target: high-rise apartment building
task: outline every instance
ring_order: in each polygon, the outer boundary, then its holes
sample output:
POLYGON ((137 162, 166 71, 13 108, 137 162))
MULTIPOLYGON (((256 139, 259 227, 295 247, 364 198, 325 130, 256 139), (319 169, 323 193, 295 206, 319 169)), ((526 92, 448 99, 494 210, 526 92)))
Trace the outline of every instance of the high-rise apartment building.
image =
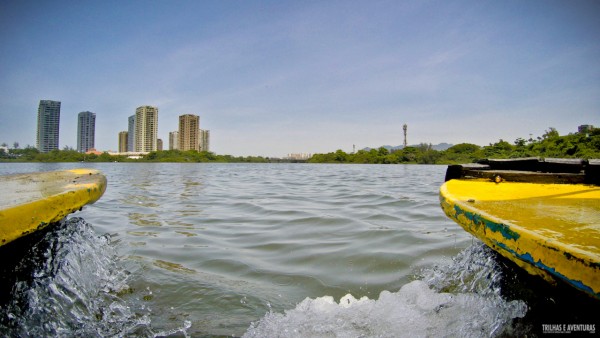
POLYGON ((157 139, 157 151, 163 151, 163 143, 162 139, 157 139))
POLYGON ((200 138, 199 147, 200 151, 210 151, 210 131, 208 130, 200 130, 200 138))
POLYGON ((128 152, 128 146, 129 132, 127 131, 120 131, 118 135, 118 148, 119 153, 123 153, 128 152))
POLYGON ((41 152, 48 152, 59 148, 59 135, 60 113, 61 101, 44 100, 40 100, 38 111, 38 115, 37 136, 36 143, 37 149, 41 152))
POLYGON ((178 150, 179 148, 179 132, 177 131, 172 131, 174 132, 169 132, 169 150, 178 150))
POLYGON ((593 125, 582 125, 578 126, 578 133, 583 134, 588 133, 594 130, 595 129, 593 125))
POLYGON ((135 120, 135 134, 134 143, 136 152, 149 152, 158 150, 157 143, 158 108, 150 106, 141 106, 136 109, 135 120))
POLYGON ((135 115, 136 117, 135 113, 134 115, 128 117, 128 130, 127 151, 131 152, 135 151, 135 115))
POLYGON ((77 147, 77 151, 84 153, 91 149, 95 148, 95 124, 96 114, 88 111, 78 113, 77 147))
POLYGON ((194 150, 199 151, 199 128, 200 120, 199 116, 190 114, 187 114, 179 116, 179 149, 183 151, 190 150, 194 150))

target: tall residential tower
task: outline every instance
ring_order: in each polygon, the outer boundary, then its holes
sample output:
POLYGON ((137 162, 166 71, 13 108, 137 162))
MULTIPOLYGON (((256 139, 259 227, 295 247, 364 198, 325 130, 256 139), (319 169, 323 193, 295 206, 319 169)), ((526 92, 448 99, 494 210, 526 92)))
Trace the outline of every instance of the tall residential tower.
POLYGON ((179 116, 179 149, 183 151, 190 150, 194 150, 199 151, 199 144, 200 140, 199 135, 200 130, 199 127, 200 120, 199 116, 190 114, 188 114, 179 116))
POLYGON ((124 153, 128 151, 128 140, 129 132, 127 131, 120 131, 118 135, 118 149, 119 153, 124 153))
POLYGON ((95 148, 95 124, 96 114, 88 111, 78 113, 78 120, 77 143, 77 151, 82 153, 86 152, 91 149, 95 148))
POLYGON ((37 138, 36 143, 37 149, 41 152, 48 152, 59 148, 59 133, 60 113, 61 101, 44 100, 40 100, 38 112, 37 138))
POLYGON ((136 114, 129 116, 128 121, 128 128, 127 151, 130 152, 134 152, 135 150, 135 118, 136 114))
POLYGON ((199 150, 202 151, 210 151, 210 131, 208 130, 200 130, 200 135, 199 150))
POLYGON ((179 148, 179 132, 177 131, 172 131, 174 132, 169 132, 169 150, 178 150, 179 148))
POLYGON ((135 134, 134 143, 136 152, 146 152, 157 151, 157 136, 158 114, 158 108, 150 106, 141 106, 136 109, 135 120, 135 134))

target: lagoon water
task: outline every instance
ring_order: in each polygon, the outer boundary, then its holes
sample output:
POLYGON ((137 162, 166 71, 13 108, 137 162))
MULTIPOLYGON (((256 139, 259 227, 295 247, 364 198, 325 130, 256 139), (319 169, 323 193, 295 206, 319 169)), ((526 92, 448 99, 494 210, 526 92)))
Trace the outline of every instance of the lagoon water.
POLYGON ((150 336, 341 337, 385 337, 521 335, 540 331, 542 323, 579 320, 583 324, 591 324, 588 319, 565 317, 572 310, 564 306, 565 316, 531 317, 550 297, 555 304, 557 295, 531 296, 541 290, 518 277, 497 256, 444 215, 439 206, 438 190, 443 181, 446 166, 388 165, 84 163, 40 164, 0 164, 0 174, 91 167, 101 170, 109 181, 105 196, 48 231, 16 269, 29 269, 31 278, 23 278, 10 285, 11 299, 0 311, 0 329, 10 336, 150 336), (510 293, 506 288, 522 290, 510 293))

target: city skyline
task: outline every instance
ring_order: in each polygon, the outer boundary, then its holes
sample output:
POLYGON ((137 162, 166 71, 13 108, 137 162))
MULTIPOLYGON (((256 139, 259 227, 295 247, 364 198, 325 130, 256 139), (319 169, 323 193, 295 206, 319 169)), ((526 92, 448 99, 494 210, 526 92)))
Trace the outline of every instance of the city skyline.
POLYGON ((503 139, 511 142, 519 137, 538 136, 551 126, 564 135, 584 124, 600 125, 600 21, 600 2, 586 0, 572 1, 410 1, 251 2, 197 2, 193 1, 145 3, 139 1, 83 3, 64 2, 34 3, 6 0, 0 4, 0 41, 4 47, 0 57, 0 142, 36 145, 36 104, 41 99, 61 100, 60 147, 77 147, 77 112, 96 112, 96 149, 118 150, 118 133, 126 128, 123 123, 141 103, 160 108, 158 138, 168 141, 168 133, 178 129, 177 116, 191 112, 201 115, 212 134, 213 152, 221 154, 282 157, 289 153, 325 153, 330 151, 403 144, 403 124, 410 125, 409 143, 472 143, 484 145, 503 139))
MULTIPOLYGON (((118 150, 106 149, 100 150, 114 153, 163 151, 162 139, 158 138, 158 107, 146 106, 137 107, 135 114, 128 117, 128 130, 118 132, 118 150)), ((36 148, 44 153, 60 148, 59 139, 61 101, 49 100, 40 100, 38 108, 38 120, 36 148)), ((169 132, 169 149, 205 151, 209 151, 209 139, 210 131, 200 129, 200 116, 192 114, 183 114, 178 117, 180 130, 169 132)), ((95 131, 96 114, 89 111, 82 111, 77 116, 77 145, 74 149, 79 152, 98 151, 95 147, 95 131)), ((73 148, 67 145, 62 148, 73 148)))

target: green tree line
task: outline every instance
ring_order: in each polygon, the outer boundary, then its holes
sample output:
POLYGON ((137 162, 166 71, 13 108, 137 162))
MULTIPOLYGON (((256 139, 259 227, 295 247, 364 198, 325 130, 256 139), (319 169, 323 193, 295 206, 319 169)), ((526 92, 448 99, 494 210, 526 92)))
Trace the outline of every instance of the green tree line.
POLYGON ((482 147, 474 144, 466 143, 457 144, 443 151, 439 151, 432 149, 431 145, 425 144, 406 147, 402 149, 390 151, 382 146, 378 149, 364 150, 349 154, 341 150, 324 154, 314 154, 308 162, 315 163, 361 163, 384 164, 414 163, 423 164, 448 164, 471 163, 484 158, 509 158, 530 157, 553 158, 580 158, 585 159, 600 158, 600 129, 594 129, 586 133, 577 133, 561 136, 555 128, 550 128, 542 136, 535 139, 531 138, 527 140, 519 138, 512 143, 502 140, 482 147))
MULTIPOLYGON (((512 143, 502 140, 482 147, 474 144, 466 143, 457 144, 443 151, 434 150, 430 144, 422 144, 391 151, 385 148, 366 150, 360 150, 355 153, 347 153, 341 150, 324 154, 314 154, 308 162, 315 163, 361 163, 384 164, 412 163, 425 164, 446 164, 469 163, 486 158, 510 158, 527 157, 558 158, 580 158, 585 159, 600 158, 600 129, 594 129, 586 133, 576 133, 560 136, 555 128, 550 128, 541 137, 527 139, 519 138, 512 143)), ((21 149, 15 141, 14 147, 5 152, 7 145, 3 143, 0 152, 0 161, 23 162, 179 162, 189 162, 194 163, 205 162, 242 163, 246 162, 261 163, 272 162, 277 160, 258 156, 239 157, 228 155, 220 155, 205 151, 200 152, 192 150, 186 151, 175 150, 157 151, 151 152, 139 159, 131 159, 124 156, 113 156, 105 152, 99 155, 81 153, 69 147, 45 153, 39 152, 36 148, 29 146, 21 149)))
POLYGON ((256 156, 240 157, 229 155, 218 155, 212 152, 204 151, 199 152, 194 150, 183 151, 177 150, 167 150, 165 151, 157 151, 151 152, 138 161, 149 162, 210 162, 233 163, 244 163, 248 162, 255 163, 263 163, 270 162, 268 158, 256 156))
POLYGON ((43 153, 36 148, 31 146, 28 146, 24 148, 15 148, 11 149, 7 152, 0 148, 0 161, 5 162, 83 162, 104 162, 125 161, 129 160, 124 156, 112 156, 105 152, 99 155, 81 153, 71 148, 66 147, 62 150, 54 150, 49 152, 43 153))
POLYGON ((122 155, 114 156, 105 152, 99 155, 81 153, 71 148, 67 147, 61 150, 55 150, 45 153, 40 152, 36 147, 28 146, 25 148, 17 148, 9 149, 8 153, 4 149, 0 149, 0 161, 5 162, 225 162, 223 163, 234 162, 238 163, 251 162, 260 163, 269 162, 268 158, 255 156, 239 157, 228 155, 218 155, 214 153, 206 151, 199 152, 193 150, 185 151, 175 150, 157 151, 151 152, 139 159, 132 159, 122 155))

